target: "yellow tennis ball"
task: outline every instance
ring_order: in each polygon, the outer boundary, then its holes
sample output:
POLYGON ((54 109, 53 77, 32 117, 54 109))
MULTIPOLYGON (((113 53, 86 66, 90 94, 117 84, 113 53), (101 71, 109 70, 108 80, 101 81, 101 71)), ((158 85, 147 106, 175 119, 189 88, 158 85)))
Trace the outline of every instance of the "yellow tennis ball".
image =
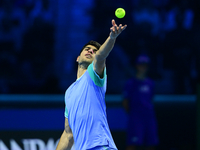
POLYGON ((119 18, 123 18, 124 17, 126 13, 124 9, 122 8, 117 8, 115 12, 116 17, 119 18))

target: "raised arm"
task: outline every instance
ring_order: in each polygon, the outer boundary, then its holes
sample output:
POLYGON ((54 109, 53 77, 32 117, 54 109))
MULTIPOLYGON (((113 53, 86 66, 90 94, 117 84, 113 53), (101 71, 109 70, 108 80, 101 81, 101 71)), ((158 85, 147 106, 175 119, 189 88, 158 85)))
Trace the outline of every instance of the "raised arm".
POLYGON ((112 20, 112 27, 110 28, 110 32, 111 31, 109 36, 97 52, 95 56, 94 63, 94 68, 95 72, 96 72, 101 76, 103 75, 103 71, 105 66, 105 63, 106 59, 113 48, 113 47, 115 43, 115 41, 118 36, 127 26, 127 25, 122 26, 122 24, 121 24, 118 26, 115 22, 115 20, 112 20))
POLYGON ((74 142, 73 135, 71 130, 69 126, 68 120, 69 119, 65 118, 65 130, 64 130, 59 142, 57 147, 56 150, 70 150, 74 142))

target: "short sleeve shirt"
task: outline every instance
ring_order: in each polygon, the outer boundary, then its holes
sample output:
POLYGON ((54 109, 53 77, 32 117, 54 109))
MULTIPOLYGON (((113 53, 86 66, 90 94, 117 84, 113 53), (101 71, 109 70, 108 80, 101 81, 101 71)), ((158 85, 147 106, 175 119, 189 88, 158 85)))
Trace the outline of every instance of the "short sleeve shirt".
POLYGON ((65 94, 65 117, 68 118, 70 129, 71 127, 75 143, 75 149, 86 150, 98 146, 104 145, 108 145, 110 148, 117 149, 111 135, 107 120, 105 100, 106 86, 106 78, 107 80, 106 71, 106 67, 104 70, 104 74, 103 78, 100 78, 93 68, 93 63, 88 66, 87 71, 68 88, 65 94))

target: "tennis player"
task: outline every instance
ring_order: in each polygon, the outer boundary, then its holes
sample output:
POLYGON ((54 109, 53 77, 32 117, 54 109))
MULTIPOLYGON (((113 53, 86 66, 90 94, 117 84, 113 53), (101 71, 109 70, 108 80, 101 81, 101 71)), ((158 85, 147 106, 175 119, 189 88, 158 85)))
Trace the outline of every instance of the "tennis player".
POLYGON ((108 125, 106 113, 105 97, 106 87, 106 59, 113 48, 115 43, 116 39, 127 26, 127 25, 122 26, 122 23, 118 26, 115 22, 115 20, 112 20, 112 26, 110 29, 110 35, 106 40, 103 45, 101 45, 95 41, 91 41, 85 45, 82 49, 80 54, 77 58, 78 66, 77 76, 77 80, 68 88, 65 94, 65 128, 57 147, 57 150, 70 150, 74 142, 75 144, 75 150, 118 150, 114 142, 108 125))

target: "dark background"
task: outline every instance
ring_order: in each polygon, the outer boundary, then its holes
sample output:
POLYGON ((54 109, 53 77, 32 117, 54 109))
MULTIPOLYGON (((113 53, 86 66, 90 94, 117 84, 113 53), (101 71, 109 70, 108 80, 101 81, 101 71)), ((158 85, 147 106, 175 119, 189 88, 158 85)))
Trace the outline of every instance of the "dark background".
MULTIPOLYGON (((127 29, 118 37, 116 44, 107 61, 108 86, 107 95, 115 94, 120 100, 123 87, 127 79, 134 75, 134 65, 137 55, 142 54, 146 54, 150 57, 151 61, 148 75, 155 81, 155 94, 165 98, 165 102, 158 98, 155 102, 155 106, 158 122, 160 143, 157 148, 161 150, 192 150, 197 149, 197 117, 196 113, 198 109, 196 98, 198 81, 200 81, 200 13, 200 0, 105 0, 1 0, 0 3, 0 147, 3 142, 12 150, 9 146, 9 139, 15 138, 19 144, 23 138, 40 138, 47 142, 48 137, 53 137, 56 142, 63 130, 64 115, 60 113, 64 111, 64 102, 62 99, 57 101, 50 102, 35 98, 35 102, 29 100, 36 94, 52 94, 47 96, 54 94, 61 94, 58 99, 62 96, 69 85, 76 80, 76 74, 77 68, 76 59, 84 44, 91 40, 95 40, 102 44, 108 36, 111 25, 111 20, 115 19, 118 24, 122 23, 128 25, 127 29), (59 113, 54 112, 56 114, 45 123, 45 119, 48 115, 43 114, 41 110, 40 115, 36 115, 34 119, 27 119, 32 115, 37 114, 38 109, 49 109, 53 111, 59 109, 59 113), (114 13, 117 7, 123 7, 126 11, 126 15, 122 20, 115 17, 114 13), (15 97, 19 100, 13 101, 8 97, 14 94, 23 94, 15 97), (34 94, 28 96, 25 102, 21 100, 24 94, 34 94), (38 122, 42 125, 37 128, 32 127, 33 123, 37 126, 38 122), (44 136, 48 131, 50 136, 44 136), (13 126, 17 123, 19 128, 13 126), (173 101, 167 96, 172 96, 173 101), (12 115, 19 112, 18 116, 12 115), (180 94, 182 97, 175 97, 180 94), (193 96, 192 101, 189 96, 193 96), (36 118, 43 118, 40 120, 36 118)), ((111 102, 107 100, 108 112, 108 120, 115 140, 119 150, 123 150, 125 146, 126 115, 122 108, 121 101, 117 101, 116 98, 110 98, 111 102), (115 114, 122 114, 121 121, 117 118, 115 114), (116 127, 116 120, 120 122, 121 126, 116 127)))
POLYGON ((125 81, 134 74, 134 66, 135 58, 140 54, 147 54, 151 59, 151 63, 149 72, 149 76, 156 81, 156 94, 196 94, 196 84, 199 73, 199 62, 200 52, 199 48, 200 30, 200 14, 199 10, 200 2, 197 0, 126 0, 122 1, 118 0, 83 0, 85 1, 76 0, 72 2, 65 0, 52 1, 46 0, 1 0, 0 5, 0 93, 11 94, 16 93, 31 94, 29 93, 62 94, 66 89, 76 78, 77 65, 75 61, 81 49, 85 43, 92 39, 97 41, 102 44, 108 36, 111 25, 111 19, 116 19, 117 23, 127 24, 128 28, 118 37, 115 47, 107 60, 108 76, 108 94, 120 94, 125 81), (122 20, 115 17, 114 13, 117 7, 123 7, 126 11, 126 15, 122 20))

